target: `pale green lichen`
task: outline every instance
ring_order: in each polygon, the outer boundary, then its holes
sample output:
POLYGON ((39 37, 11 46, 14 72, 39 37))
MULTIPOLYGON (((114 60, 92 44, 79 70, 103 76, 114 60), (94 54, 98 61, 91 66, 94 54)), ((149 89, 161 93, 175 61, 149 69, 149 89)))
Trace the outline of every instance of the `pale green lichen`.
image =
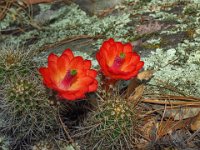
MULTIPOLYGON (((32 37, 37 37, 37 39, 35 43, 34 41, 34 45, 38 47, 38 48, 48 44, 52 44, 71 36, 82 35, 92 35, 90 36, 102 35, 106 37, 112 37, 114 36, 119 38, 117 39, 124 39, 123 36, 128 33, 128 28, 125 28, 125 27, 129 21, 130 23, 129 14, 124 13, 119 16, 110 16, 100 19, 95 16, 91 17, 89 16, 76 5, 74 4, 73 4, 69 6, 64 6, 58 10, 58 16, 56 16, 52 17, 57 20, 47 26, 41 26, 41 30, 35 29, 25 33, 18 36, 15 36, 7 35, 7 39, 16 43, 26 44, 27 40, 34 38, 32 37)), ((32 24, 33 25, 38 24, 37 16, 32 24)), ((100 42, 97 42, 97 46, 98 44, 100 42)), ((5 21, 7 20, 3 20, 3 22, 5 21)), ((42 20, 42 18, 39 19, 42 20)))
POLYGON ((196 15, 199 11, 200 13, 199 7, 200 9, 200 5, 194 4, 196 3, 192 3, 190 4, 185 6, 183 10, 183 13, 187 15, 196 15))
POLYGON ((178 15, 170 13, 164 12, 163 12, 159 11, 161 12, 157 12, 154 14, 153 14, 148 15, 154 18, 154 19, 166 21, 176 21, 181 22, 181 20, 176 16, 178 15))
POLYGON ((6 14, 4 19, 0 21, 0 31, 2 30, 6 30, 11 24, 13 25, 12 28, 13 30, 16 26, 17 28, 17 25, 22 24, 29 24, 30 22, 30 18, 26 13, 25 11, 21 11, 19 14, 19 10, 15 7, 10 7, 12 8, 9 8, 7 13, 6 14))
POLYGON ((51 7, 51 5, 49 4, 39 4, 40 9, 43 11, 49 10, 51 7))
POLYGON ((157 38, 159 39, 151 39, 146 41, 147 43, 152 44, 160 44, 161 38, 157 38))
POLYGON ((194 96, 199 96, 200 94, 200 75, 199 77, 200 71, 200 54, 199 49, 197 49, 189 54, 185 54, 186 48, 189 48, 184 46, 187 46, 183 44, 179 45, 177 49, 171 49, 165 50, 161 49, 157 49, 156 52, 152 52, 152 55, 149 57, 144 59, 145 63, 145 69, 155 69, 157 70, 154 75, 154 77, 151 81, 150 84, 157 84, 157 80, 160 80, 166 83, 170 84, 178 89, 187 95, 194 96), (183 61, 184 59, 184 62, 180 62, 183 61))
POLYGON ((4 21, 0 21, 0 30, 6 29, 10 24, 12 21, 12 17, 10 15, 6 15, 6 18, 5 16, 4 21))
MULTIPOLYGON (((145 69, 152 69, 156 70, 154 78, 151 80, 150 84, 157 85, 161 84, 162 81, 173 86, 186 95, 199 96, 200 94, 200 52, 199 54, 200 46, 200 33, 199 29, 200 21, 200 10, 199 12, 200 3, 196 1, 192 4, 191 1, 165 0, 151 0, 150 2, 145 4, 141 5, 140 9, 135 10, 131 13, 135 14, 139 13, 140 14, 146 15, 146 13, 159 23, 166 22, 168 23, 168 27, 163 27, 159 34, 149 38, 142 46, 147 49, 148 46, 155 47, 155 51, 152 51, 148 57, 142 58, 145 62, 145 69), (170 38, 174 38, 173 36, 177 37, 177 41, 169 40, 165 39, 166 34, 170 38), (179 10, 173 8, 176 4, 180 4, 179 10), (166 43, 163 48, 162 42, 167 42, 167 46, 166 43), (171 42, 174 42, 171 47, 171 42), (170 9, 167 8, 170 7, 170 9)), ((135 2, 140 3, 139 0, 135 2)))

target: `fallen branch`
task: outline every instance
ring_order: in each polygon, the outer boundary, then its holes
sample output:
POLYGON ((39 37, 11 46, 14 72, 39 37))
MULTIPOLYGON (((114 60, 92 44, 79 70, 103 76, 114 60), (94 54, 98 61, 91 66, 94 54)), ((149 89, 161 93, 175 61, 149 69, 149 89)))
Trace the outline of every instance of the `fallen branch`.
POLYGON ((23 2, 29 5, 41 3, 48 3, 56 1, 54 0, 23 0, 23 2))
MULTIPOLYGON (((11 6, 14 2, 16 0, 10 0, 12 1, 7 1, 5 5, 4 7, 3 5, 3 9, 0 13, 0 20, 2 20, 5 16, 7 11, 11 6)), ((4 1, 3 0, 3 2, 4 2, 4 1)))
MULTIPOLYGON (((166 101, 166 99, 175 100, 179 100, 182 101, 180 100, 187 101, 196 101, 200 102, 200 98, 199 97, 185 96, 170 95, 157 95, 159 96, 152 95, 152 98, 153 97, 158 99, 161 100, 165 99, 166 101)), ((150 96, 149 94, 145 96, 151 97, 151 94, 150 96)))
MULTIPOLYGON (((161 108, 149 111, 143 115, 138 116, 141 118, 142 118, 151 114, 152 114, 156 112, 163 111, 165 109, 169 109, 167 110, 171 109, 170 110, 180 109, 180 107, 180 106, 168 106, 164 108, 161 108)), ((189 105, 190 108, 199 108, 198 104, 197 106, 195 105, 194 107, 193 105, 191 106, 189 105)), ((184 106, 181 106, 182 108, 185 107, 189 107, 186 105, 182 105, 184 106)))
POLYGON ((76 36, 72 36, 63 40, 59 41, 55 44, 50 45, 42 47, 39 51, 43 51, 47 50, 51 48, 55 48, 70 42, 82 39, 93 39, 104 38, 104 36, 100 35, 93 36, 89 35, 80 35, 76 36))
POLYGON ((200 108, 200 102, 177 102, 173 100, 174 101, 170 101, 170 99, 164 101, 159 99, 145 99, 141 100, 142 102, 149 103, 164 105, 179 105, 183 106, 181 105, 190 106, 199 106, 200 108))

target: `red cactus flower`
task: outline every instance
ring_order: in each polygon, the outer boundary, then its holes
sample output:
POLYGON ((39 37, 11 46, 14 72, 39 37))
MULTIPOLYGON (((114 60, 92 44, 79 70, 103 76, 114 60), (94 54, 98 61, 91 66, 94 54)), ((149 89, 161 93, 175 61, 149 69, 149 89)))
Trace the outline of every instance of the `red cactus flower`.
POLYGON ((137 53, 132 51, 132 46, 130 43, 124 44, 123 44, 120 42, 115 42, 111 37, 110 39, 104 42, 99 50, 96 55, 97 61, 98 61, 101 68, 101 70, 105 76, 115 80, 123 79, 126 80, 132 79, 131 78, 136 76, 141 68, 143 67, 144 63, 143 61, 140 61, 140 57, 137 53))
POLYGON ((98 83, 96 79, 95 78, 97 74, 96 70, 91 69, 91 61, 89 60, 85 60, 80 56, 75 57, 70 49, 68 49, 64 51, 60 57, 52 53, 48 56, 48 67, 40 67, 39 71, 43 77, 43 83, 48 87, 58 92, 59 96, 68 100, 74 100, 82 98, 84 98, 86 93, 96 91, 97 89, 98 83))

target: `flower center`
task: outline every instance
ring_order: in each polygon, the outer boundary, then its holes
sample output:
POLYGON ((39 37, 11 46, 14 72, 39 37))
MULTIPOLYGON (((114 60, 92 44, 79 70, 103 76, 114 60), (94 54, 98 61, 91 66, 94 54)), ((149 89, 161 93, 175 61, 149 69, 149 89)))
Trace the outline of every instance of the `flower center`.
POLYGON ((60 86, 65 89, 69 88, 71 85, 74 79, 77 74, 77 71, 74 69, 70 70, 69 69, 66 73, 65 77, 64 78, 61 82, 60 86))
POLYGON ((122 64, 124 60, 125 56, 126 55, 122 52, 121 51, 120 55, 115 57, 112 67, 115 68, 120 68, 120 67, 122 64))
POLYGON ((122 59, 126 58, 125 57, 125 53, 121 52, 119 57, 122 59))

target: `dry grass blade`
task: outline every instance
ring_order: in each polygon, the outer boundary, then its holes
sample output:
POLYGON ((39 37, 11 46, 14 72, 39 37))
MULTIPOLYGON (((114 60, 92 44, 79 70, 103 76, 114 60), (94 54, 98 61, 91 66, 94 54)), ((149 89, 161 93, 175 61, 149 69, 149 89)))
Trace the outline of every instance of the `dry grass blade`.
POLYGON ((143 99, 142 102, 155 104, 164 105, 179 105, 184 106, 182 105, 193 106, 199 106, 200 108, 200 102, 182 102, 174 101, 174 98, 173 101, 170 101, 170 99, 163 101, 165 100, 155 99, 143 99))
POLYGON ((189 118, 185 120, 173 121, 175 120, 169 120, 171 119, 164 121, 163 121, 160 123, 159 124, 157 129, 157 133, 158 137, 159 138, 167 134, 170 134, 175 131, 179 129, 186 128, 187 128, 188 125, 190 125, 192 118, 189 118))
POLYGON ((145 86, 143 83, 142 85, 138 86, 135 90, 135 91, 134 95, 129 97, 128 100, 133 101, 136 105, 142 96, 144 92, 145 86))
POLYGON ((140 84, 137 79, 138 78, 133 78, 129 84, 127 90, 126 89, 126 94, 124 94, 128 97, 132 95, 132 92, 133 94, 135 90, 140 84))
POLYGON ((184 96, 186 97, 182 96, 171 96, 171 98, 178 99, 179 100, 192 101, 200 101, 200 98, 196 97, 194 97, 188 96, 190 97, 186 96, 188 97, 184 96))
POLYGON ((191 123, 190 127, 192 131, 196 131, 196 130, 200 129, 200 111, 193 119, 191 123))
POLYGON ((77 40, 84 39, 102 39, 105 37, 101 35, 92 36, 90 35, 76 35, 74 36, 68 37, 65 39, 57 42, 57 43, 49 45, 45 45, 40 49, 39 50, 39 51, 43 51, 47 50, 51 48, 55 48, 63 45, 67 43, 69 43, 77 40))
POLYGON ((56 0, 23 0, 26 4, 30 5, 40 3, 49 3, 54 1, 56 0))
POLYGON ((151 140, 155 138, 155 132, 157 131, 153 131, 157 128, 155 128, 156 124, 156 118, 151 116, 147 116, 149 117, 144 118, 144 122, 145 124, 141 126, 141 132, 145 139, 150 142, 151 140))
POLYGON ((152 96, 154 95, 150 96, 153 98, 147 98, 142 100, 142 102, 155 104, 164 105, 180 105, 184 106, 182 105, 193 106, 199 106, 200 108, 200 98, 194 97, 181 96, 171 95, 170 95, 152 96))
POLYGON ((158 86, 160 83, 163 87, 164 88, 171 91, 175 92, 184 96, 186 96, 185 93, 184 93, 176 87, 175 87, 172 85, 171 84, 159 79, 156 79, 157 83, 158 81, 158 86))
POLYGON ((142 80, 148 80, 152 78, 154 71, 155 70, 146 70, 142 72, 137 75, 137 79, 142 80))
POLYGON ((113 8, 110 8, 103 10, 98 14, 96 15, 99 17, 104 17, 112 13, 115 9, 115 7, 111 7, 113 8))
MULTIPOLYGON (((161 111, 163 111, 165 108, 160 108, 158 109, 152 110, 147 112, 143 115, 140 115, 140 118, 142 118, 151 114, 161 111)), ((169 109, 173 110, 172 109, 174 110, 176 109, 180 109, 180 107, 180 106, 167 106, 166 105, 166 109, 171 110, 169 109)), ((198 104, 197 106, 189 105, 182 105, 184 106, 181 106, 181 108, 187 107, 186 108, 189 106, 191 108, 199 108, 198 104)))
POLYGON ((156 95, 158 96, 152 95, 147 95, 147 96, 156 98, 157 99, 163 100, 166 99, 170 99, 182 101, 195 101, 200 102, 200 98, 196 97, 188 96, 184 96, 170 95, 156 95))
MULTIPOLYGON (((154 117, 150 117, 150 119, 148 119, 142 128, 142 131, 146 131, 144 133, 146 137, 152 139, 157 140, 161 139, 165 136, 167 135, 171 135, 177 131, 178 130, 184 129, 188 129, 190 126, 195 117, 191 117, 186 119, 181 119, 176 121, 172 119, 176 116, 173 115, 168 118, 165 118, 165 111, 169 108, 165 107, 161 121, 159 121, 155 118, 154 117)), ((147 118, 149 118, 148 116, 147 118)))
POLYGON ((5 16, 8 10, 14 2, 16 0, 12 0, 10 1, 2 1, 2 3, 0 3, 0 12, 1 10, 0 15, 0 20, 2 20, 5 16), (2 11, 1 8, 1 4, 2 6, 2 11), (5 2, 5 6, 4 4, 5 2))

